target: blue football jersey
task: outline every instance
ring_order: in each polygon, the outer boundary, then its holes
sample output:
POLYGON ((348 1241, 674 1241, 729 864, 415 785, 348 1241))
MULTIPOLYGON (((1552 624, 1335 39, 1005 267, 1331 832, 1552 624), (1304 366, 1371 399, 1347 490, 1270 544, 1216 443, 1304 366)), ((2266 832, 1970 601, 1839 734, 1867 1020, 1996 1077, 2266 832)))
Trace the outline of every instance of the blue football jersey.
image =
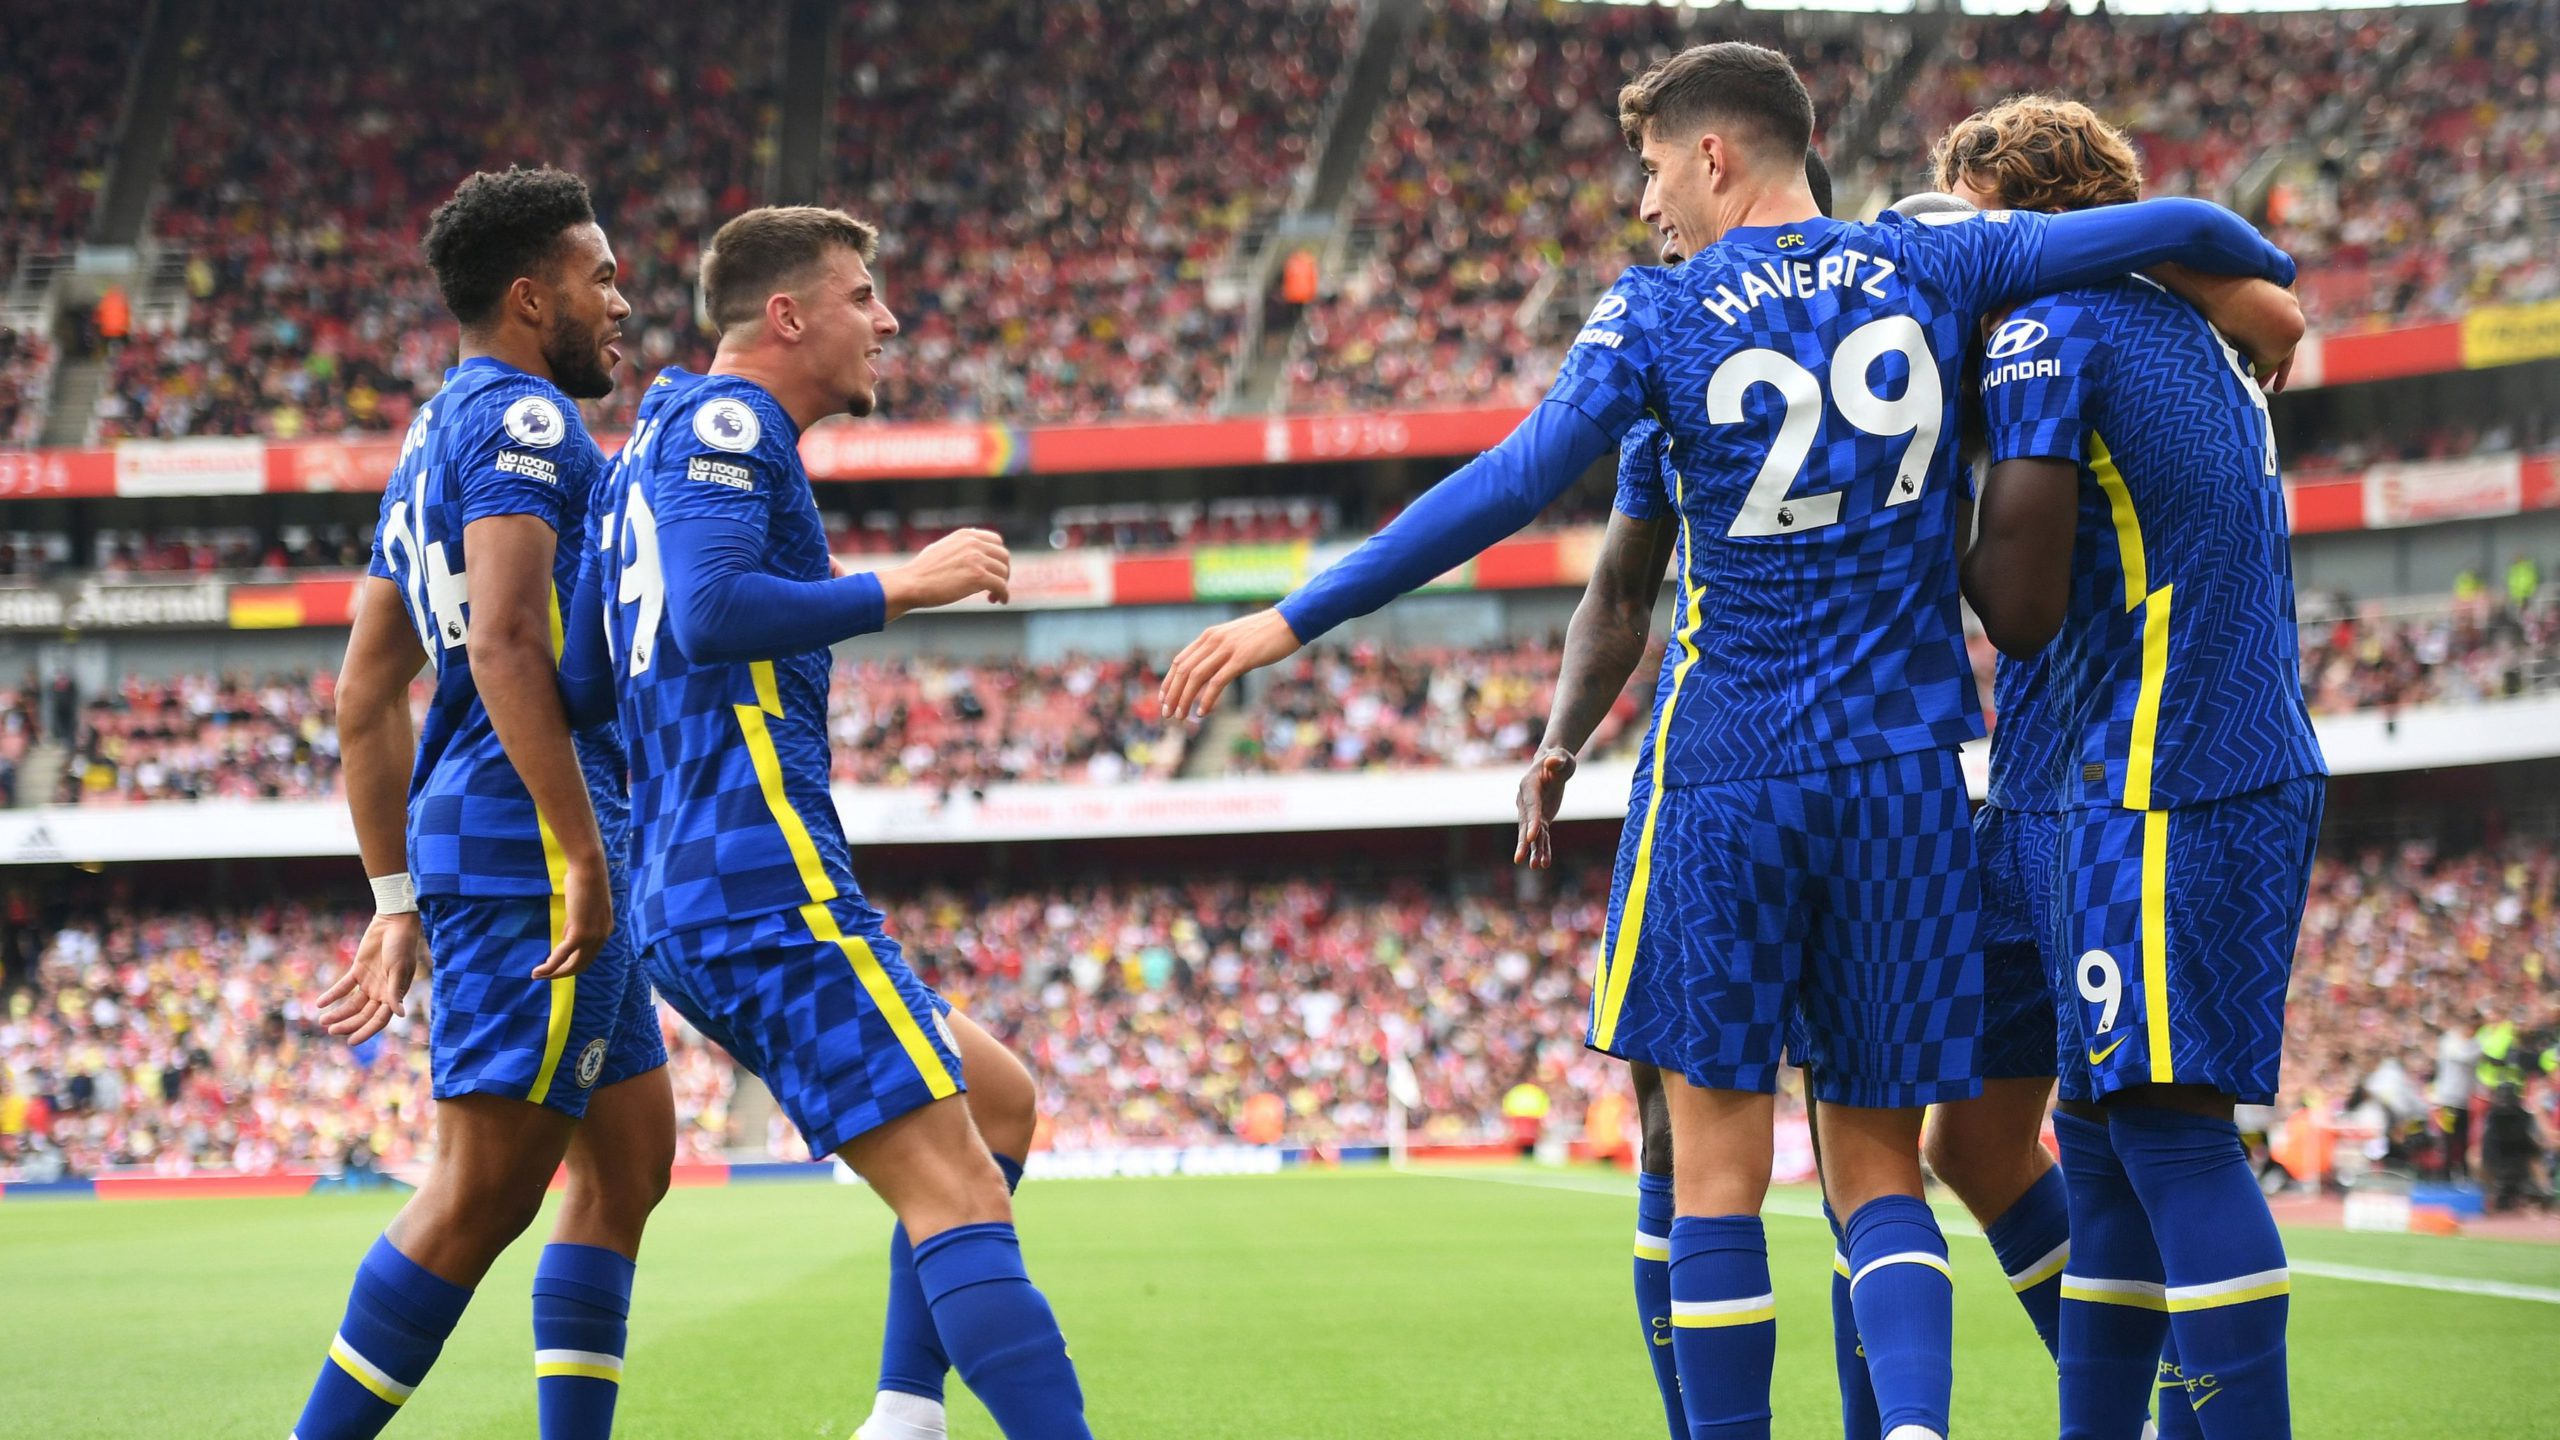
POLYGON ((1631 267, 1597 306, 1569 352, 1549 397, 1573 405, 1610 434, 1625 436, 1649 413, 1667 436, 1669 503, 1681 526, 1677 638, 1656 693, 1655 759, 1663 786, 1797 773, 1963 742, 1983 732, 1958 609, 1955 520, 1961 492, 1956 404, 1968 337, 1988 306, 2034 288, 2047 216, 1992 212, 1915 222, 1892 214, 1866 225, 1825 220, 1736 230, 1678 267, 1631 267))
MULTIPOLYGON (((465 530, 474 520, 517 513, 538 517, 559 536, 553 567, 551 630, 555 659, 560 648, 560 605, 577 580, 590 493, 606 471, 602 456, 570 399, 548 380, 480 356, 447 371, 446 384, 414 417, 383 497, 368 573, 394 582, 435 670, 435 683, 411 776, 407 814, 410 867, 420 893, 474 896, 553 894, 565 862, 500 742, 472 682, 467 645, 471 620, 465 530)), ((612 726, 604 724, 572 734, 608 854, 619 857, 626 825, 621 747, 612 726)))
POLYGON ((2023 457, 2073 461, 2079 468, 2079 509, 2067 620, 2036 663, 2041 696, 2031 725, 2001 724, 1994 743, 1992 800, 2009 808, 2170 808, 2233 796, 2327 770, 2302 695, 2286 507, 2265 399, 2243 360, 2194 308, 2138 277, 2040 298, 2020 307, 1993 335, 1981 366, 1993 463, 2023 457))
POLYGON ((1668 441, 1659 424, 1649 416, 1641 419, 1621 440, 1614 509, 1639 521, 1658 519, 1667 509, 1669 482, 1668 441))
POLYGON ((798 429, 771 394, 748 380, 668 369, 644 396, 632 437, 616 459, 611 486, 619 524, 608 522, 602 581, 621 723, 630 749, 635 848, 632 869, 633 917, 643 944, 701 926, 842 897, 861 899, 831 794, 827 718, 831 652, 824 646, 747 662, 697 663, 685 655, 666 619, 662 553, 666 527, 690 517, 718 517, 744 522, 761 536, 763 569, 791 580, 824 581, 832 571, 824 527, 797 449, 798 429))

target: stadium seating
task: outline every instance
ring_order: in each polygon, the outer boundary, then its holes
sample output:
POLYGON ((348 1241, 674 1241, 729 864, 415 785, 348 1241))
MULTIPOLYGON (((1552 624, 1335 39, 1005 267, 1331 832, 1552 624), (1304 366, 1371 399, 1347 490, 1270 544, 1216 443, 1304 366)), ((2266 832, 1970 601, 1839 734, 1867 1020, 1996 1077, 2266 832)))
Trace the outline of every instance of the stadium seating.
MULTIPOLYGON (((1154 716, 1158 662, 1141 657, 840 660, 831 693, 830 725, 837 782, 967 791, 1003 783, 1110 784, 1168 777, 1503 766, 1524 761, 1542 731, 1562 653, 1550 637, 1477 648, 1387 648, 1367 643, 1317 645, 1262 678, 1221 752, 1194 757, 1154 716)), ((83 706, 57 794, 46 798, 85 804, 332 796, 339 785, 331 675, 321 673, 268 676, 196 675, 157 681, 132 680, 83 706)), ((2496 700, 2560 687, 2560 596, 2547 591, 2522 607, 2488 597, 2355 606, 2316 596, 2303 630, 2305 694, 2315 714, 2496 700)), ((1665 636, 1658 636, 1592 739, 1591 755, 1620 755, 1641 740, 1665 636)), ((1986 705, 1995 655, 1977 633, 1971 648, 1986 705)))
MULTIPOLYGON (((1353 189, 1351 228, 1289 369, 1286 404, 1314 411, 1529 400, 1589 295, 1650 250, 1609 114, 1614 87, 1640 64, 1694 40, 1743 37, 1781 45, 1800 61, 1834 146, 1845 122, 1873 143, 1833 157, 1846 205, 1919 184, 1929 141, 1967 110, 2031 88, 2083 95, 2137 136, 2155 187, 2258 205, 2300 258, 2316 327, 2332 331, 2443 318, 2480 303, 2560 296, 2549 136, 2559 127, 2547 0, 2490 0, 2454 16, 2410 10, 2301 15, 1959 17, 1933 39, 1900 20, 1465 1, 1436 9, 1394 68, 1353 189)), ((609 4, 576 13, 529 6, 488 25, 456 26, 323 0, 217 26, 182 96, 152 234, 186 253, 184 324, 118 342, 98 419, 106 436, 390 431, 436 386, 453 341, 414 251, 419 222, 463 169, 553 159, 590 176, 635 308, 622 391, 590 414, 604 430, 626 425, 641 382, 663 364, 705 362, 689 280, 708 229, 764 192, 778 141, 777 21, 770 12, 609 4), (489 79, 491 52, 527 69, 514 84, 489 79)), ((1346 0, 1251 0, 1204 27, 1182 3, 1022 7, 972 0, 959 11, 879 6, 846 21, 833 59, 835 188, 887 229, 884 285, 908 332, 892 357, 882 412, 900 419, 1082 420, 1205 412, 1225 398, 1245 304, 1211 282, 1241 236, 1274 218, 1308 174, 1322 117, 1343 86, 1357 9, 1346 0), (1106 110, 1105 97, 1133 86, 1152 103, 1106 110)), ((49 59, 0 86, 9 186, 0 201, 0 274, 13 251, 66 240, 101 173, 137 0, 102 18, 87 8, 10 18, 9 50, 49 59)), ((0 345, 0 444, 32 440, 49 354, 26 336, 0 345)))
MULTIPOLYGON (((312 1002, 343 966, 366 922, 363 912, 274 904, 241 910, 170 911, 121 907, 62 925, 44 941, 35 973, 0 1005, 0 1088, 42 1100, 16 1133, 0 1132, 0 1177, 31 1160, 31 1129, 78 1175, 118 1166, 157 1174, 333 1168, 358 1144, 385 1166, 421 1159, 431 1138, 432 1093, 422 1030, 412 1027, 354 1051, 316 1029, 312 1002)), ((725 1058, 669 1016, 667 1023, 682 1160, 714 1158, 725 1141, 732 1072, 725 1058)))
POLYGON ((456 339, 415 248, 427 214, 469 169, 550 161, 588 177, 633 307, 618 394, 589 417, 604 429, 625 429, 643 381, 666 363, 705 364, 710 350, 693 322, 691 270, 707 233, 756 194, 771 150, 776 13, 768 7, 511 7, 465 26, 428 12, 390 12, 345 0, 259 8, 217 27, 181 101, 155 234, 187 252, 188 321, 180 334, 139 336, 118 355, 100 419, 107 435, 293 434, 397 430, 451 362, 456 339), (512 80, 502 81, 492 57, 504 55, 512 80))
POLYGON ((1210 306, 1206 272, 1247 224, 1276 210, 1309 159, 1315 124, 1339 81, 1356 8, 1345 0, 1239 0, 1218 6, 1215 22, 1176 0, 1037 6, 973 0, 954 6, 878 8, 844 27, 835 126, 847 202, 884 224, 884 293, 906 327, 884 383, 883 412, 893 416, 1067 420, 1204 411, 1221 398, 1241 313, 1210 306))
POLYGON ((1653 257, 1653 238, 1633 214, 1637 175, 1616 132, 1614 96, 1631 73, 1687 44, 1739 37, 1783 45, 1803 70, 1825 124, 1856 111, 1909 42, 1899 21, 1854 28, 1715 12, 1711 18, 1659 7, 1527 6, 1471 1, 1435 8, 1397 75, 1371 135, 1360 220, 1374 247, 1339 291, 1310 312, 1305 351, 1292 370, 1291 408, 1333 410, 1535 400, 1573 323, 1627 262, 1653 257))
MULTIPOLYGON (((888 897, 891 928, 954 1002, 1020 1050, 1043 1078, 1044 1143, 1061 1148, 1234 1140, 1249 1096, 1277 1095, 1289 1144, 1373 1143, 1385 1132, 1387 1053, 1403 1048, 1422 1096, 1410 1117, 1417 1139, 1458 1142, 1500 1134, 1500 1092, 1526 1074, 1579 1101, 1623 1083, 1620 1069, 1581 1048, 1586 958, 1601 940, 1608 875, 1605 857, 1513 891, 1509 876, 1357 885, 1318 879, 1062 883, 980 893, 941 889, 888 897)), ((356 1139, 391 1164, 418 1157, 427 1136, 425 1053, 414 1020, 365 1058, 312 1031, 309 1006, 362 930, 360 912, 274 904, 240 911, 119 909, 54 930, 25 989, 0 992, 0 1077, 17 1093, 45 1095, 43 1126, 74 1167, 277 1169, 331 1163, 356 1139)), ((2560 974, 2536 960, 2560 945, 2560 855, 2547 842, 2518 842, 2456 855, 2417 845, 2343 850, 2319 862, 2298 954, 2281 1108, 2341 1109, 2358 1080, 2386 1055, 2425 1075, 2438 1031, 2501 1016, 2541 1025, 2560 1016, 2560 974)), ((730 1066, 668 1015, 684 1158, 708 1158, 727 1148, 792 1157, 805 1153, 783 1123, 764 1134, 732 1133, 730 1066)), ((26 1135, 0 1132, 0 1180, 26 1155, 26 1135)))

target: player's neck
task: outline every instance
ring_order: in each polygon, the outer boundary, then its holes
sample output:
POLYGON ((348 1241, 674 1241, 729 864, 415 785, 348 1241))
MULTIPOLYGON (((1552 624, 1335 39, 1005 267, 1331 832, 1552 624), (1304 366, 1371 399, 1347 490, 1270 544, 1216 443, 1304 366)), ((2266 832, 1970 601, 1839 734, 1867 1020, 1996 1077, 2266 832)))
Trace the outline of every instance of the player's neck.
POLYGON ((475 337, 467 332, 462 336, 459 348, 459 362, 466 363, 475 359, 488 358, 556 384, 538 337, 510 332, 475 337))
POLYGON ((1793 184, 1733 197, 1726 209, 1721 230, 1786 226, 1820 218, 1820 212, 1804 182, 1799 177, 1793 184))
POLYGON ((801 432, 842 407, 841 401, 831 406, 826 397, 795 375, 768 352, 755 348, 732 349, 725 345, 718 350, 706 374, 745 379, 769 392, 801 432))

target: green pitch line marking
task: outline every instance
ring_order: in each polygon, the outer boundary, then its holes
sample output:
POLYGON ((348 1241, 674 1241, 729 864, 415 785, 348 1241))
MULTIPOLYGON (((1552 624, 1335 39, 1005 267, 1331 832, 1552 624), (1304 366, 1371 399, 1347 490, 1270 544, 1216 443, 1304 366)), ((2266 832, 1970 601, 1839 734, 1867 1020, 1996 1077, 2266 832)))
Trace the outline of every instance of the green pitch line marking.
MULTIPOLYGON (((2560 1288, 2297 1259, 2288 1266, 2295 1275, 2444 1293, 2560 1305, 2560 1288)), ((1631 1199, 1636 1194, 1633 1182, 1587 1174, 1545 1173, 1464 1166, 1406 1166, 1397 1173, 1419 1178, 1473 1181, 1631 1199)), ((1797 1193, 1773 1190, 1764 1206, 1763 1215, 1819 1222, 1822 1218, 1819 1202, 1797 1193)), ((1980 1229, 1957 1203, 1934 1202, 1944 1232, 1957 1236, 1980 1237, 1980 1229)))

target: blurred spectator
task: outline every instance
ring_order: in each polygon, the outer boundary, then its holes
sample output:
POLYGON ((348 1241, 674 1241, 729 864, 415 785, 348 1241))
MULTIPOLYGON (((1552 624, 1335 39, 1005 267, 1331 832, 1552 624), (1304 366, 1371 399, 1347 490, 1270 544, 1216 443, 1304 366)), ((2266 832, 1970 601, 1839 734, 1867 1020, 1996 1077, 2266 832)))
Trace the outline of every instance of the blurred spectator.
POLYGON ((1246 295, 1210 302, 1209 273, 1248 224, 1275 216, 1309 162, 1316 123, 1339 86, 1357 6, 1346 0, 1127 0, 1026 6, 1001 0, 870 6, 846 22, 837 65, 836 134, 858 139, 839 148, 850 206, 883 223, 883 291, 906 327, 883 384, 882 413, 901 418, 995 418, 1060 421, 1207 411, 1222 397, 1246 295))

